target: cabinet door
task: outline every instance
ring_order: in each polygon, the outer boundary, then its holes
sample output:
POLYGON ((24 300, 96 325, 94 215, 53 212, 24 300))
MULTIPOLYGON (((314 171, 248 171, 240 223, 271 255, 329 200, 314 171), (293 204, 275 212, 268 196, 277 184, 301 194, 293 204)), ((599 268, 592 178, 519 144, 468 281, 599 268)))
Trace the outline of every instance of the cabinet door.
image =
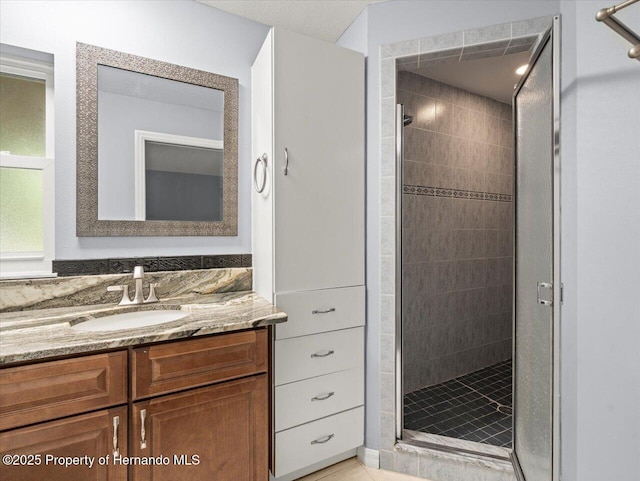
POLYGON ((134 456, 149 457, 165 456, 169 458, 167 465, 137 466, 133 468, 133 480, 173 481, 183 479, 194 481, 266 481, 268 477, 268 414, 267 375, 263 374, 239 380, 135 403, 132 416, 132 450, 134 456))
POLYGON ((15 481, 31 481, 36 480, 59 481, 127 481, 127 466, 113 464, 114 441, 121 456, 127 456, 127 407, 121 407, 88 414, 75 416, 61 420, 0 433, 0 451, 3 457, 7 455, 22 456, 24 461, 38 462, 36 456, 40 456, 39 465, 20 466, 16 464, 9 466, 4 462, 0 464, 0 479, 15 481), (82 460, 84 464, 66 467, 54 463, 54 460, 66 457, 82 460), (103 465, 99 464, 98 459, 105 456, 109 457, 109 464, 103 465), (91 467, 87 462, 92 460, 91 467))
POLYGON ((274 138, 275 265, 275 293, 359 285, 364 285, 364 60, 361 54, 295 33, 274 29, 274 138))

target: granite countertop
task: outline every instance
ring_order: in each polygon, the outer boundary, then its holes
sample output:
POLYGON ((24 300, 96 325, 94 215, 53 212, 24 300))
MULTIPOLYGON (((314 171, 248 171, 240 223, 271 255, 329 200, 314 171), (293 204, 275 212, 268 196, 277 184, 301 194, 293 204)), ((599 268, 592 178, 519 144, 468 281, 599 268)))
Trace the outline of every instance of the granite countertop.
POLYGON ((95 351, 212 334, 273 325, 287 320, 286 314, 253 292, 244 291, 203 295, 199 294, 165 299, 158 303, 132 306, 98 305, 53 308, 0 313, 0 365, 24 361, 44 359, 50 357, 95 351), (71 328, 76 324, 88 320, 109 315, 146 310, 164 310, 169 309, 189 312, 186 318, 146 327, 97 332, 84 332, 71 328))

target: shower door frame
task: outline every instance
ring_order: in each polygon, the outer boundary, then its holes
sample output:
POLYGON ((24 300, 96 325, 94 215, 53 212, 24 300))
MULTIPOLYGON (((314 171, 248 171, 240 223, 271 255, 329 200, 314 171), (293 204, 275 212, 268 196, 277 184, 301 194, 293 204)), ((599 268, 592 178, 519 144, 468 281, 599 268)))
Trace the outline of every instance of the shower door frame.
MULTIPOLYGON (((552 481, 559 481, 560 477, 560 325, 562 290, 560 271, 560 84, 560 45, 561 41, 560 16, 547 17, 551 24, 540 33, 540 38, 535 51, 531 57, 531 62, 537 57, 538 49, 549 34, 553 36, 553 69, 552 73, 553 91, 553 278, 553 298, 558 301, 553 303, 553 317, 551 353, 552 375, 552 481)), ((394 388, 395 414, 394 419, 395 443, 462 454, 473 454, 490 458, 495 457, 481 452, 475 452, 464 449, 431 443, 416 442, 403 439, 404 425, 404 411, 402 351, 402 230, 403 158, 402 154, 403 130, 403 105, 396 105, 394 100, 395 170, 394 188, 395 192, 395 229, 394 298, 394 335, 395 339, 394 366, 395 377, 394 388)), ((404 55, 393 56, 395 70, 397 59, 404 55)), ((515 125, 516 119, 514 116, 514 142, 516 133, 515 125)), ((514 270, 515 268, 515 238, 514 240, 514 270)), ((512 458, 514 469, 519 470, 512 458)), ((515 331, 513 342, 515 347, 515 331)))

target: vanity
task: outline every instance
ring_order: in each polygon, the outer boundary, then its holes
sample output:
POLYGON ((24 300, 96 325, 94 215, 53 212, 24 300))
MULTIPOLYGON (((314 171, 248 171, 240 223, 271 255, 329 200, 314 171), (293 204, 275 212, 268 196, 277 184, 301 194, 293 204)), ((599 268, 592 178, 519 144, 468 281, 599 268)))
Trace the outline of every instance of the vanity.
MULTIPOLYGON (((15 480, 176 480, 264 480, 268 478, 269 446, 269 342, 271 325, 286 321, 286 314, 248 290, 209 294, 193 293, 147 305, 97 305, 57 307, 1 313, 0 322, 0 450, 4 461, 0 466, 0 478, 15 480), (108 329, 108 321, 122 315, 139 314, 150 318, 176 312, 182 317, 146 326, 108 329), (81 327, 105 319, 94 330, 81 327)), ((91 276, 106 280, 91 289, 96 292, 118 276, 91 276)), ((29 281, 37 286, 55 281, 29 281)))

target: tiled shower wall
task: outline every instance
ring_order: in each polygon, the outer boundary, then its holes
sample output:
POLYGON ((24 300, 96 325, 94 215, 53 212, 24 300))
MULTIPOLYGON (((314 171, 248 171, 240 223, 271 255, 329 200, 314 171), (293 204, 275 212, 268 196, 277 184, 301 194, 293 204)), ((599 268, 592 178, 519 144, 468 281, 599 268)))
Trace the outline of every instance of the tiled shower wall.
POLYGON ((397 98, 405 107, 405 113, 414 116, 413 123, 405 128, 403 207, 403 365, 405 393, 450 379, 509 358, 511 354, 512 322, 512 270, 513 254, 512 231, 513 140, 511 106, 410 72, 400 71, 397 80, 397 98))

